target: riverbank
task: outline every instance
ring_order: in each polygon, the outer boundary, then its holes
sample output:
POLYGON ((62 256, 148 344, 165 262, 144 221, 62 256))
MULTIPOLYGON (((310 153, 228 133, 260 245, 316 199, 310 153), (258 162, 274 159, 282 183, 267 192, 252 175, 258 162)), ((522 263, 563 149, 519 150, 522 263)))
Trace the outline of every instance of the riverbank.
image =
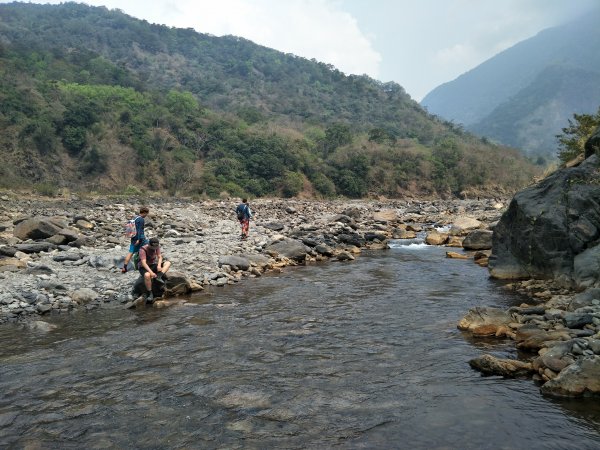
MULTIPOLYGON (((164 254, 172 263, 165 298, 154 303, 157 308, 178 301, 178 296, 191 294, 208 286, 223 286, 288 266, 324 260, 351 261, 365 248, 386 249, 388 239, 412 238, 420 231, 457 224, 453 246, 461 246, 463 235, 472 228, 485 228, 497 221, 504 205, 495 200, 411 201, 313 201, 262 199, 251 202, 254 213, 248 240, 240 240, 239 226, 234 213, 236 201, 193 201, 172 199, 143 201, 151 209, 146 224, 146 235, 159 237, 164 254)), ((134 270, 122 275, 120 269, 128 247, 128 239, 122 235, 122 225, 138 211, 143 200, 83 199, 72 197, 67 199, 27 198, 6 194, 0 197, 0 278, 2 286, 0 293, 0 323, 36 319, 46 314, 64 314, 77 309, 135 306, 132 289, 138 275, 134 270)), ((438 235, 431 232, 431 243, 443 243, 438 235)))
MULTIPOLYGON (((172 263, 164 295, 151 306, 159 308, 187 301, 190 295, 209 286, 220 287, 290 266, 328 260, 337 263, 346 263, 358 257, 363 249, 387 249, 389 239, 410 239, 425 233, 427 244, 449 246, 446 256, 452 258, 470 258, 485 267, 490 254, 492 229, 507 204, 496 200, 460 200, 314 201, 261 199, 250 203, 255 215, 251 223, 249 239, 241 241, 239 225, 234 214, 237 201, 198 201, 171 199, 152 199, 144 202, 151 209, 146 221, 146 235, 159 237, 164 254, 172 263)), ((0 196, 0 285, 0 323, 21 322, 33 329, 48 331, 53 327, 42 317, 85 309, 122 308, 148 307, 133 289, 139 275, 134 269, 123 275, 120 270, 128 247, 128 240, 122 233, 123 225, 142 205, 141 199, 115 201, 107 198, 83 199, 72 197, 66 199, 24 198, 9 194, 0 196)), ((530 298, 522 304, 507 311, 491 308, 478 308, 468 313, 458 326, 476 337, 511 338, 526 355, 522 360, 501 360, 487 354, 470 362, 472 366, 483 373, 505 376, 532 376, 544 384, 543 390, 552 395, 570 396, 593 395, 600 391, 600 289, 592 289, 580 294, 548 280, 527 280, 504 285, 530 298)))

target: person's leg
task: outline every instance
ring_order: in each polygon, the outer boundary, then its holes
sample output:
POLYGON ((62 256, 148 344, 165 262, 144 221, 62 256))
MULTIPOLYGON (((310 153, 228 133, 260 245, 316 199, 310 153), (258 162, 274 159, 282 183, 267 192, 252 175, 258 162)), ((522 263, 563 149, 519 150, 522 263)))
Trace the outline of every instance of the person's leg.
POLYGON ((124 262, 123 267, 121 271, 122 273, 126 273, 127 272, 127 268, 132 257, 134 253, 139 251, 139 246, 137 246, 132 242, 130 245, 128 254, 126 256, 124 262))
POLYGON ((128 269, 127 268, 129 263, 131 259, 133 254, 132 252, 128 252, 128 253, 125 258, 122 269, 121 270, 122 273, 126 273, 128 269))
POLYGON ((147 303, 152 303, 154 300, 154 298, 152 290, 152 279, 150 275, 150 272, 145 272, 144 275, 144 282, 146 290, 146 294, 145 298, 147 303))

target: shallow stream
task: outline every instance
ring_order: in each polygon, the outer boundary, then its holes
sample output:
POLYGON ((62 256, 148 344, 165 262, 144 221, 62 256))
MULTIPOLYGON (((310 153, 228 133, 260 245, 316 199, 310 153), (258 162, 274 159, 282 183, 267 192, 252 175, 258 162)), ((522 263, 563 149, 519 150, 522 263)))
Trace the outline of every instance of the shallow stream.
POLYGON ((560 401, 544 398, 532 380, 484 377, 470 368, 467 360, 486 352, 505 357, 516 357, 512 341, 472 340, 455 326, 469 308, 480 305, 507 307, 523 301, 488 278, 487 271, 469 261, 445 259, 443 247, 397 244, 390 250, 364 254, 355 261, 287 269, 283 272, 193 296, 189 304, 161 310, 104 310, 45 318, 59 328, 45 335, 9 325, 0 328, 0 448, 317 448, 518 449, 600 449, 600 403, 596 400, 560 401))

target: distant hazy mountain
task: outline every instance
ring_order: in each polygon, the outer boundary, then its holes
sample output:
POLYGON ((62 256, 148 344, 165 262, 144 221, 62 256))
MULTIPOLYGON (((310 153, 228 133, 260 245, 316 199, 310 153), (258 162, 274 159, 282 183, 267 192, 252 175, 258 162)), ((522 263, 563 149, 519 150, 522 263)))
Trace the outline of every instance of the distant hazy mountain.
POLYGON ((506 50, 452 81, 439 86, 427 95, 421 103, 432 113, 449 120, 463 124, 468 130, 509 145, 521 148, 528 154, 555 157, 557 145, 555 135, 560 133, 574 113, 595 113, 600 105, 600 8, 594 12, 577 20, 558 27, 548 29, 506 50))

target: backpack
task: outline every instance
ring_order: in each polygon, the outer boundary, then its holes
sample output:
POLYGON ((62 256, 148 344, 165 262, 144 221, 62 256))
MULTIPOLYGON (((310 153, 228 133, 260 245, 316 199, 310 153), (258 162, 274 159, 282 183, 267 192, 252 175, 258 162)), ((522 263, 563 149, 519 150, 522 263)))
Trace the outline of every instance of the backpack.
POLYGON ((123 231, 125 236, 131 238, 135 236, 136 236, 137 232, 136 225, 136 221, 139 216, 137 216, 134 218, 129 220, 123 227, 124 231, 123 231))
POLYGON ((243 205, 239 205, 236 210, 237 218, 239 220, 243 220, 245 217, 245 211, 247 207, 248 206, 243 205))

